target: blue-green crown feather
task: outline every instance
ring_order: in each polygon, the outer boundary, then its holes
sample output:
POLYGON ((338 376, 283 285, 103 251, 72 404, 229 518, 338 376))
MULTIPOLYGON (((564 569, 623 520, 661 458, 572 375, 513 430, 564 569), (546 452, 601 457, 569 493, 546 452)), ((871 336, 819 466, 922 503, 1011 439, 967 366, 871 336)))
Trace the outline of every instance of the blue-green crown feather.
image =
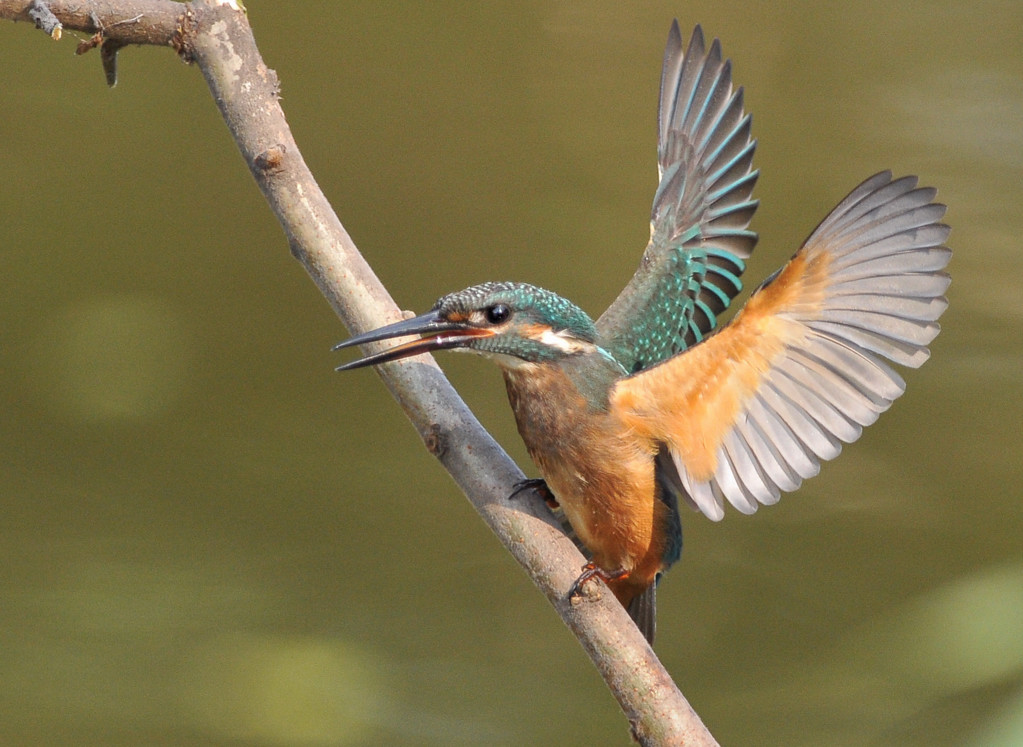
POLYGON ((544 344, 522 333, 532 328, 547 329, 583 343, 594 343, 597 338, 597 331, 591 318, 574 303, 548 290, 523 283, 509 282, 488 282, 446 295, 437 301, 434 308, 446 318, 468 317, 502 305, 510 312, 508 333, 475 339, 470 347, 481 352, 514 356, 524 360, 538 362, 554 360, 564 355, 564 351, 544 344))
POLYGON ((444 296, 436 302, 435 307, 447 316, 452 312, 463 314, 503 303, 520 315, 524 315, 531 321, 549 326, 555 331, 567 331, 578 339, 593 342, 596 338, 596 331, 592 319, 574 303, 551 291, 525 283, 511 282, 487 282, 444 296))

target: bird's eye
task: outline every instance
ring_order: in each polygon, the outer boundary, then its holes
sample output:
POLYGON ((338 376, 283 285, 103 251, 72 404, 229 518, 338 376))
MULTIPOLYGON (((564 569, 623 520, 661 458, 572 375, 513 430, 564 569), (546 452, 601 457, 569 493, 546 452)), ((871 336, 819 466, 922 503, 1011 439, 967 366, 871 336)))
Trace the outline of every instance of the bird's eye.
POLYGON ((508 320, 511 315, 511 310, 506 304, 496 304, 485 309, 485 314, 486 320, 492 324, 500 324, 508 320))

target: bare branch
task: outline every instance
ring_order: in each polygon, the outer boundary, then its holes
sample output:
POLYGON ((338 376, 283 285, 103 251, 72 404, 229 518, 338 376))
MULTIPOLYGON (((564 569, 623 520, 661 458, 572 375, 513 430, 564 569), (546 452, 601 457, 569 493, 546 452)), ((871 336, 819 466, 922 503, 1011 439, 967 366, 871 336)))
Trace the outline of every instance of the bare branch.
POLYGON ((85 2, 76 0, 0 0, 0 18, 17 21, 33 20, 39 13, 52 15, 65 28, 94 34, 103 31, 107 38, 114 39, 123 45, 144 44, 163 46, 174 46, 173 39, 178 31, 177 20, 183 16, 187 4, 165 0, 92 0, 85 2))
MULTIPOLYGON (((278 100, 278 80, 261 58, 245 14, 229 2, 209 0, 185 4, 165 0, 23 1, 0 0, 0 18, 28 21, 30 9, 43 5, 64 27, 101 35, 91 46, 149 44, 173 47, 184 60, 197 63, 229 128, 256 181, 287 235, 293 255, 301 262, 347 327, 355 333, 401 319, 400 311, 360 254, 313 178, 290 131, 278 100)), ((490 527, 544 593, 587 651, 628 717, 635 737, 644 745, 711 745, 716 743, 616 599, 600 584, 590 584, 586 598, 570 604, 566 595, 585 560, 558 527, 541 499, 530 490, 508 498, 523 474, 468 410, 435 364, 414 360, 379 366, 379 373, 433 454, 441 461, 490 527)))

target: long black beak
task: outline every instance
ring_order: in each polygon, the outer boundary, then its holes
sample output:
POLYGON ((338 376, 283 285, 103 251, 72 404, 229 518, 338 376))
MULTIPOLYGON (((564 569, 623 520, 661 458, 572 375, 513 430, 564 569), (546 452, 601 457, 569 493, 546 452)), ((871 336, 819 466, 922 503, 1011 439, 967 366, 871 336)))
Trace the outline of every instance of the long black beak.
POLYGON ((469 326, 463 322, 454 322, 443 319, 438 311, 434 310, 420 316, 392 324, 351 338, 335 346, 332 350, 339 350, 353 346, 417 334, 430 336, 404 343, 378 353, 369 355, 336 368, 337 371, 349 370, 396 360, 424 353, 465 346, 473 339, 493 335, 492 331, 469 326))

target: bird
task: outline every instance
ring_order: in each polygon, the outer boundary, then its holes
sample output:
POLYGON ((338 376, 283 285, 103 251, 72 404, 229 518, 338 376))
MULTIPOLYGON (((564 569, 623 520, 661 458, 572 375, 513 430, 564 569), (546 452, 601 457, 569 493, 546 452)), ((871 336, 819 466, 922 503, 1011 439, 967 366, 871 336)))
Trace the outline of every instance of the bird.
POLYGON ((761 284, 727 324, 718 320, 742 288, 741 275, 759 237, 748 228, 759 202, 751 196, 759 174, 753 167, 752 124, 717 38, 708 46, 698 24, 684 47, 677 19, 670 28, 663 62, 658 113, 658 182, 651 212, 649 240, 635 274, 608 309, 595 320, 574 303, 547 289, 520 282, 486 282, 444 296, 426 313, 347 339, 334 349, 418 336, 338 367, 346 371, 440 350, 467 351, 487 357, 500 367, 520 435, 542 477, 522 484, 541 488, 550 505, 560 509, 588 557, 569 596, 581 596, 585 585, 601 578, 652 645, 656 628, 656 588, 661 577, 682 555, 681 505, 718 522, 729 505, 744 515, 774 503, 820 471, 821 462, 834 458, 905 391, 905 382, 890 363, 916 369, 928 359, 946 302, 949 228, 934 188, 918 186, 918 178, 882 171, 865 180, 836 205, 785 264, 761 284))

